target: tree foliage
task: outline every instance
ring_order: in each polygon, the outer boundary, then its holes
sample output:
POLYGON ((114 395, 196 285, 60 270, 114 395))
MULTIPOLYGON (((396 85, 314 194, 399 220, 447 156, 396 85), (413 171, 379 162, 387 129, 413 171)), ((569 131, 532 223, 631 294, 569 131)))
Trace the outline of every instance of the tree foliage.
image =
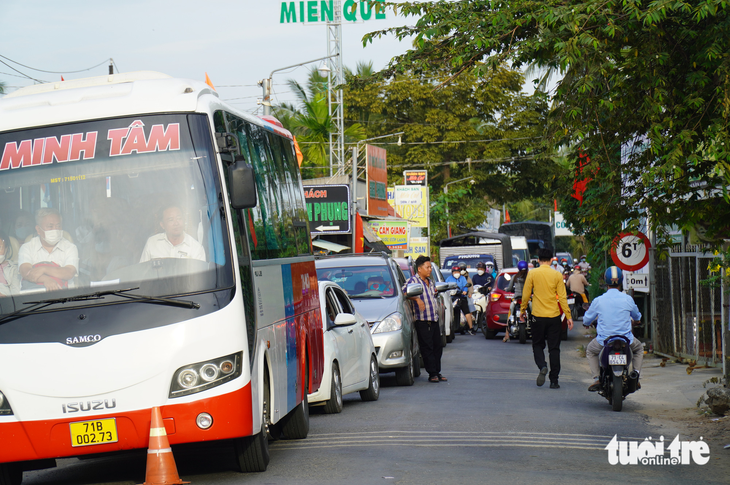
POLYGON ((539 93, 530 97, 522 92, 523 78, 519 71, 500 66, 479 78, 470 71, 450 81, 448 71, 439 68, 426 73, 403 72, 386 81, 377 78, 357 76, 350 77, 345 94, 346 122, 364 124, 367 138, 403 132, 401 146, 397 144, 397 136, 370 142, 388 149, 389 185, 402 183, 403 170, 428 169, 433 207, 431 211, 431 234, 433 243, 446 236, 445 212, 447 202, 453 235, 483 224, 490 206, 501 205, 502 201, 542 196, 549 186, 548 181, 557 174, 557 168, 540 147, 547 110, 546 98, 539 93), (468 177, 474 178, 474 185, 466 181, 448 186, 448 197, 443 192, 444 184, 468 177))
POLYGON ((569 147, 568 157, 572 164, 552 190, 562 199, 568 222, 604 247, 626 222, 635 227, 646 213, 657 226, 675 225, 685 229, 699 225, 709 241, 729 237, 730 199, 725 188, 730 182, 730 133, 730 4, 724 0, 539 0, 473 0, 456 2, 408 2, 388 5, 399 13, 420 17, 416 24, 370 33, 365 42, 382 35, 413 39, 413 48, 393 61, 381 74, 389 78, 405 72, 427 73, 444 69, 459 77, 469 74, 483 78, 499 71, 506 62, 517 69, 530 65, 562 75, 553 93, 545 138, 545 148, 569 147), (574 182, 589 179, 582 204, 570 197, 574 182))

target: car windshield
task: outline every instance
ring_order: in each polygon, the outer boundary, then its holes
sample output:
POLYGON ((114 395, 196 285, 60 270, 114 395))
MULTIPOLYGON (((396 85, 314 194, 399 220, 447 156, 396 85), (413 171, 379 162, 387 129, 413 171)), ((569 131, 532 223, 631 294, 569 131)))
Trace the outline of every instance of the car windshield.
POLYGON ((412 274, 410 270, 411 269, 406 269, 402 268, 401 269, 406 279, 411 279, 409 278, 413 275, 412 274))
POLYGON ((443 269, 450 269, 454 266, 456 266, 463 262, 467 265, 467 268, 476 268, 477 263, 481 262, 485 263, 489 261, 494 262, 493 256, 489 255, 484 255, 471 258, 447 258, 442 266, 443 269))
POLYGON ((385 264, 381 266, 318 268, 317 273, 318 279, 323 280, 327 280, 335 282, 346 291, 351 298, 358 299, 365 299, 390 298, 395 296, 396 292, 390 270, 385 264))
POLYGON ((515 274, 503 273, 498 276, 497 281, 497 288, 506 291, 512 279, 514 278, 515 274))
POLYGON ((230 287, 233 283, 226 225, 221 204, 223 200, 207 120, 203 114, 142 116, 86 122, 20 131, 0 133, 0 185, 0 212, 3 240, 7 242, 6 263, 15 266, 15 273, 5 272, 6 285, 0 285, 0 313, 5 314, 26 307, 25 302, 45 298, 62 298, 121 288, 139 287, 138 293, 153 296, 178 295, 230 287))

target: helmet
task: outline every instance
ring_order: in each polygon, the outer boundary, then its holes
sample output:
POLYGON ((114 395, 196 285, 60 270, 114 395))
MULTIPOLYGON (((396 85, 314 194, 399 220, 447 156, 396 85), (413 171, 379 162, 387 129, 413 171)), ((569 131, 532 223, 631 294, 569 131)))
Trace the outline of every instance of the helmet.
POLYGON ((467 269, 467 265, 464 261, 458 263, 458 266, 460 270, 465 270, 467 269))
POLYGON ((605 279, 606 283, 610 286, 617 286, 621 284, 623 280, 623 274, 621 269, 615 266, 611 266, 606 270, 605 275, 605 279))
POLYGON ((517 267, 519 271, 523 271, 528 269, 528 264, 526 261, 522 261, 522 260, 518 262, 517 267))
POLYGON ((585 259, 588 257, 586 255, 582 255, 581 258, 581 259, 585 259))
POLYGON ((487 261, 486 264, 486 266, 491 267, 495 266, 493 265, 495 264, 491 261, 487 261))
POLYGON ((557 262, 558 260, 558 258, 557 257, 553 257, 551 260, 551 262, 557 262))
POLYGON ((574 259, 573 262, 574 264, 578 264, 579 260, 578 259, 574 259))
POLYGON ((476 268, 480 269, 484 269, 485 268, 485 264, 481 261, 476 264, 476 268))
POLYGON ((460 269, 458 265, 455 265, 451 268, 452 272, 455 271, 460 271, 460 269))

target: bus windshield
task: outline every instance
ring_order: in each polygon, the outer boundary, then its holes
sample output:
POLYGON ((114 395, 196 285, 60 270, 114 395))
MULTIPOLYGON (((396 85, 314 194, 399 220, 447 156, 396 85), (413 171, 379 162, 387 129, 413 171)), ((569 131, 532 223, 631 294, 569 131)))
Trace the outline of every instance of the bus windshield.
POLYGON ((203 292, 233 286, 233 278, 223 202, 207 118, 199 114, 150 115, 92 121, 19 131, 0 133, 0 233, 6 249, 0 280, 0 313, 5 314, 27 307, 26 302, 84 295, 98 291, 135 288, 136 293, 159 297, 203 292))

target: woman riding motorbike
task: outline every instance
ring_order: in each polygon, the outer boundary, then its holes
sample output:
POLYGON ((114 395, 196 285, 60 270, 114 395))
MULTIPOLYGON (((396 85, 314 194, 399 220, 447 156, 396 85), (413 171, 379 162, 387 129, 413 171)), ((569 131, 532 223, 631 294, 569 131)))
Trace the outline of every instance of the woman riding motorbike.
MULTIPOLYGON (((517 266, 518 270, 518 273, 514 275, 506 289, 507 292, 514 292, 513 298, 510 304, 509 315, 512 316, 516 305, 519 305, 518 300, 521 300, 522 296, 522 292, 528 271, 528 263, 525 261, 519 261, 517 266)), ((509 330, 508 328, 502 342, 509 342, 509 330)))

